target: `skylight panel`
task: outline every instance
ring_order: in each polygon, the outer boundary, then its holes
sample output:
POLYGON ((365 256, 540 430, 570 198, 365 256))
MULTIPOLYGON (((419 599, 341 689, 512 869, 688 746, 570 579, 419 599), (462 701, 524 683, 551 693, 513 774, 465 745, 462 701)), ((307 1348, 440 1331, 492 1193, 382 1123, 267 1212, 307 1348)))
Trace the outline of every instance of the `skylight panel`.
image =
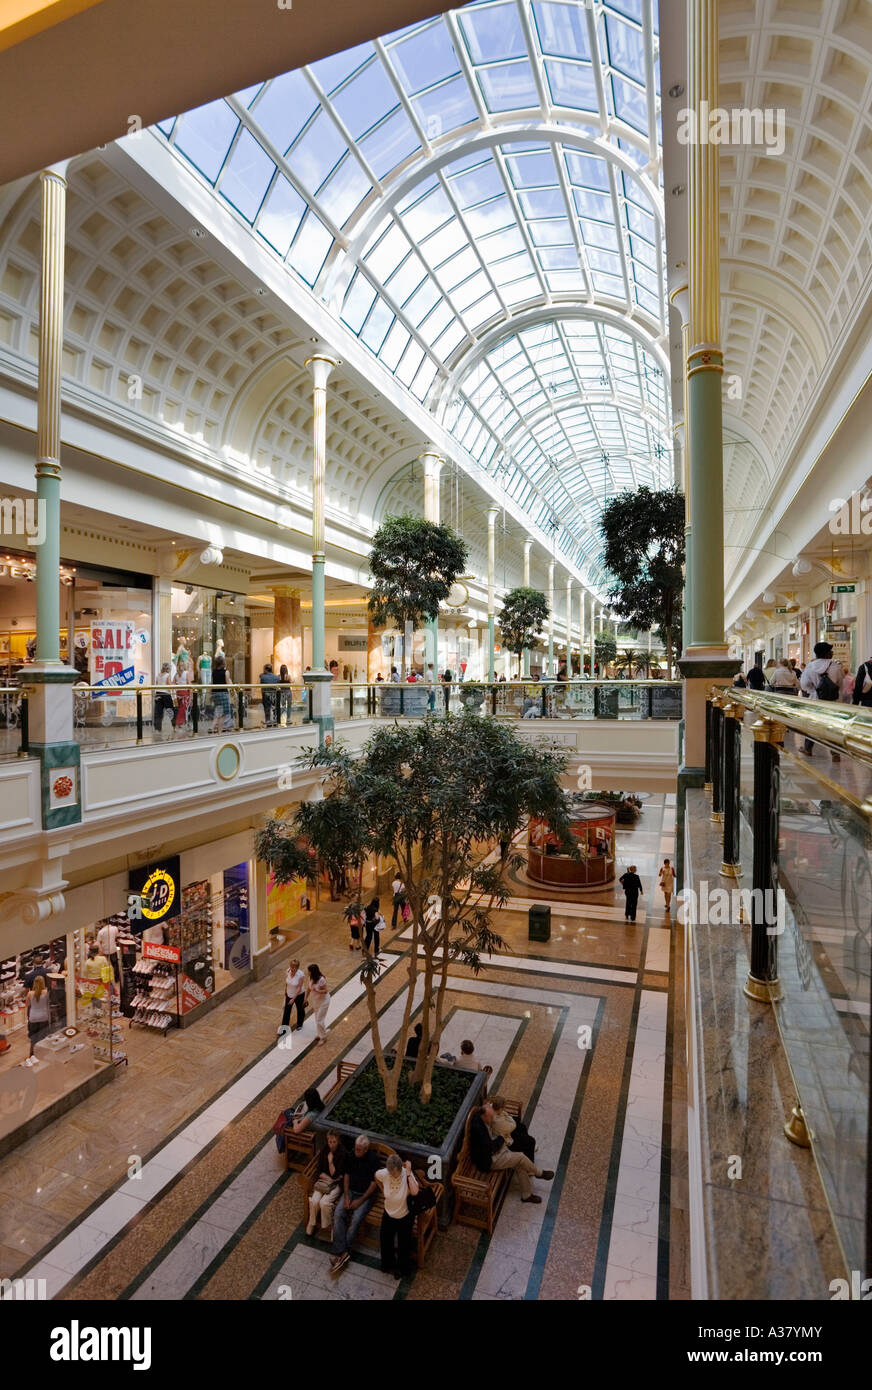
MULTIPOLYGON (((513 211, 507 197, 503 196, 489 202, 464 211, 464 217, 471 235, 478 240, 497 232, 506 232, 513 250, 518 242, 523 246, 523 240, 517 230, 513 211)), ((499 244, 495 237, 492 242, 492 247, 499 244)), ((493 253, 489 249, 488 256, 493 253)))
POLYGON ((596 113, 598 108, 598 100, 595 80, 592 67, 586 64, 546 59, 545 69, 554 104, 582 111, 596 113))
POLYGON ((196 108, 180 117, 174 146, 181 151, 210 182, 215 183, 240 123, 235 114, 225 101, 221 100, 196 108))
POLYGON ((536 246, 542 246, 572 244, 572 235, 568 221, 564 218, 545 221, 532 221, 528 224, 531 238, 536 246))
POLYGON ((477 270, 480 264, 477 255, 468 245, 464 250, 442 265, 440 269, 440 278, 445 288, 449 292, 477 270))
POLYGON ((389 48, 390 58, 404 88, 408 95, 415 95, 460 71, 458 60, 449 32, 443 21, 439 20, 389 48))
POLYGON ((421 284, 427 275, 427 270, 420 260, 418 256, 412 253, 386 282, 386 288, 391 297, 399 306, 403 306, 406 301, 421 284))
POLYGON ((477 120, 478 114, 476 106, 465 79, 460 76, 414 98, 412 104, 428 138, 434 139, 459 127, 477 120))
POLYGON ((358 139, 398 106, 400 100, 381 63, 372 62, 332 97, 332 104, 343 123, 353 137, 358 139))
POLYGON ((503 3, 479 8, 473 7, 460 11, 458 18, 472 60, 476 65, 526 55, 527 48, 517 9, 513 3, 503 3))
POLYGON ((495 113, 537 107, 539 102, 536 86, 529 62, 521 62, 477 69, 477 78, 490 112, 495 113))
POLYGON ((406 210, 401 210, 402 219, 413 239, 419 243, 430 234, 455 218, 455 213, 443 189, 438 185, 431 193, 406 210))
POLYGON ((478 167, 451 177, 449 181, 451 190, 462 210, 487 200, 504 194, 504 184, 492 159, 489 159, 478 167))
POLYGON ((530 218, 566 217, 566 205, 562 192, 558 186, 553 188, 521 191, 518 195, 520 205, 525 216, 530 218))
POLYGON ((429 278, 420 287, 404 307, 404 313, 411 324, 417 328, 441 298, 440 290, 429 278))
POLYGON ((288 261, 306 282, 313 287, 333 242, 333 236, 310 209, 306 216, 288 255, 288 261))
POLYGON ((358 272, 355 276, 346 296, 341 315, 342 319, 353 332, 359 333, 364 321, 376 298, 376 292, 365 276, 358 272))
POLYGON ((444 362, 466 337, 466 332, 456 319, 456 317, 434 345, 444 362))
POLYGON ((395 370, 410 340, 410 333, 399 320, 395 320, 379 354, 380 358, 391 372, 395 370))
POLYGON ((613 73, 611 81, 614 94, 615 114, 629 125, 641 133, 646 134, 648 130, 648 113, 646 95, 643 91, 613 73))
POLYGON ((507 278, 505 267, 511 267, 511 279, 522 271, 532 271, 532 264, 526 252, 526 243, 516 224, 511 227, 483 237, 481 249, 494 279, 501 283, 507 278))
POLYGON ((447 300, 441 299, 430 315, 425 318, 418 326, 419 335, 429 346, 433 345, 448 323, 455 319, 455 314, 447 300))
POLYGON ((609 179, 606 161, 601 158, 565 149, 566 168, 571 182, 581 187, 599 191, 609 192, 609 179))
POLYGON ((398 165, 420 148, 420 141, 403 109, 398 109, 359 142, 360 150, 378 180, 382 180, 398 165))
POLYGON ((656 242, 656 224, 653 216, 631 203, 626 203, 626 210, 627 221, 630 229, 650 242, 656 242))
POLYGON ((306 210, 306 205, 303 199, 283 175, 279 174, 269 192, 257 222, 257 231, 280 255, 285 256, 306 210))
POLYGON ((234 148, 221 180, 220 192, 249 222, 253 222, 275 171, 275 164, 247 130, 243 130, 234 148))
POLYGON ((590 59, 586 16, 582 7, 576 4, 553 2, 549 0, 537 0, 532 6, 535 25, 542 53, 560 57, 568 53, 590 59))
POLYGON ((322 110, 295 144, 290 162, 293 170, 307 189, 316 192, 326 181, 348 148, 338 129, 322 110))
POLYGON ((577 210, 582 217, 602 220, 613 227, 613 212, 610 198, 603 194, 574 186, 572 191, 577 210))
POLYGON ((302 71, 298 70, 276 78, 268 83, 252 108, 252 117, 258 127, 281 154, 285 154, 306 124, 318 108, 318 100, 302 71))
POLYGON ((338 54, 329 56, 310 65, 310 69, 323 89, 329 94, 334 91, 357 69, 371 57, 374 51, 371 44, 367 43, 346 50, 338 54))
POLYGON ((420 248, 422 254, 430 266, 437 270, 447 260, 463 248, 468 247, 467 238, 460 223, 455 219, 421 243, 420 248))
POLYGON ((323 187, 319 196, 319 204, 337 226, 343 226, 371 190, 372 185, 357 161, 349 153, 342 161, 334 173, 323 187))
POLYGON ((383 299, 378 298, 360 335, 362 341, 374 352, 378 353, 392 323, 395 316, 393 312, 383 299))
POLYGON ((541 298, 541 286, 539 280, 534 276, 528 276, 512 282, 501 289, 503 296, 510 305, 515 306, 537 297, 541 298))
POLYGON ((641 31, 615 15, 606 13, 605 24, 608 43, 608 54, 611 65, 625 75, 642 84, 645 79, 645 57, 643 40, 641 31))
POLYGON ((552 153, 548 150, 540 152, 509 156, 507 163, 512 180, 516 188, 550 186, 556 182, 556 175, 552 153))
POLYGON ((409 254, 410 245, 403 233, 396 225, 391 225, 375 246, 367 253, 365 258, 370 273, 383 284, 386 278, 402 261, 409 254))

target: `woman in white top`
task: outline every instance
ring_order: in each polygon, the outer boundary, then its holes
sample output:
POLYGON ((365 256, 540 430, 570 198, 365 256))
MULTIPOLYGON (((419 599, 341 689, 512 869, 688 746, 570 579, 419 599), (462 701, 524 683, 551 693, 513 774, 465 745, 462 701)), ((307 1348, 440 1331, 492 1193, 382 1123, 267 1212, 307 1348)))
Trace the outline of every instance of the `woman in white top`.
POLYGON ((281 1035, 288 1027, 292 1008, 296 1006, 296 1024, 291 1026, 292 1032, 294 1027, 298 1029, 302 1028, 304 1019, 305 999, 305 976, 298 959, 293 959, 289 963, 285 981, 285 1000, 281 1024, 277 1032, 281 1035))
POLYGON ((799 689, 799 681, 796 673, 785 659, 779 659, 769 677, 769 683, 773 691, 777 691, 781 693, 797 693, 799 689))
POLYGON ((120 971, 118 950, 117 946, 118 928, 111 922, 106 921, 97 932, 97 942, 100 953, 106 956, 113 968, 115 979, 120 982, 120 971))
POLYGON ((308 972, 309 978, 306 989, 306 1001, 310 1002, 313 1010, 316 1028, 316 1043, 325 1043, 327 1036, 326 1019, 331 1000, 327 983, 320 970, 319 966, 313 963, 308 966, 308 972))
POLYGON ((414 1214, 409 1210, 408 1197, 418 1195, 419 1187, 413 1173, 410 1161, 402 1162, 397 1154, 390 1154, 386 1161, 386 1167, 375 1172, 375 1179, 382 1190, 384 1201, 384 1209, 380 1229, 381 1270, 393 1274, 396 1279, 409 1276, 414 1214))

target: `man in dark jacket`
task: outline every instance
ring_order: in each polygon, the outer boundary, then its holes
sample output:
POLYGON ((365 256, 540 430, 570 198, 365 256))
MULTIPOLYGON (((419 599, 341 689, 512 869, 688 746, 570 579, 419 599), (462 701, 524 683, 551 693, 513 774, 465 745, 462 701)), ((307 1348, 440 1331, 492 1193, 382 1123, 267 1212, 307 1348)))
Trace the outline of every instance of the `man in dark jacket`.
POLYGON ((535 1176, 548 1182, 554 1178, 554 1171, 539 1169, 524 1153, 509 1151, 502 1136, 493 1136, 488 1127, 494 1117, 493 1105, 487 1102, 474 1114, 470 1123, 469 1138, 470 1157, 474 1166, 481 1172, 507 1168, 517 1173, 523 1202, 533 1204, 541 1204, 542 1198, 532 1192, 531 1178, 535 1176))
POLYGON ((747 673, 747 685, 751 690, 758 691, 764 690, 766 685, 766 679, 763 669, 754 663, 749 669, 747 673))
POLYGON ((639 895, 643 892, 642 884, 637 872, 636 866, 632 866, 621 876, 620 883, 626 895, 625 912, 625 920, 635 922, 639 895))
POLYGON ((267 687, 280 684, 279 676, 274 673, 271 664, 266 663, 259 678, 262 689, 262 697, 265 725, 270 726, 277 722, 276 718, 277 712, 276 704, 278 693, 271 691, 267 687))

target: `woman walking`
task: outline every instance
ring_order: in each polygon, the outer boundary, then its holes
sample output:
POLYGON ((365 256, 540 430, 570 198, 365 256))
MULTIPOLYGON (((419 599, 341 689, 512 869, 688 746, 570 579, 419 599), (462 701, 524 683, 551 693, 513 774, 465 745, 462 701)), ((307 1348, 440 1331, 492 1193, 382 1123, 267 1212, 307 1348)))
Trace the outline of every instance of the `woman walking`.
POLYGON ((223 653, 219 653, 215 659, 212 672, 213 692, 213 707, 214 719, 212 733, 222 732, 230 727, 230 708, 229 693, 227 689, 229 678, 223 653))
POLYGON ((296 1024, 291 1026, 291 1030, 302 1028, 304 1019, 305 997, 305 976, 298 959, 292 959, 289 964, 285 981, 285 1001, 281 1024, 277 1033, 282 1034, 288 1027, 292 1009, 296 1007, 296 1024))
POLYGON ((307 983, 306 994, 306 1002, 312 1005, 316 1028, 316 1043, 324 1043, 327 1037, 326 1020, 331 998, 326 980, 323 976, 318 965, 313 963, 308 966, 309 979, 307 983))
POLYGON ((670 912, 670 906, 671 898, 674 888, 674 871, 669 859, 665 859, 659 873, 659 885, 664 894, 665 900, 665 910, 667 914, 670 912))
POLYGON ((384 918, 380 912, 379 898, 374 898, 365 910, 365 931, 364 944, 367 951, 378 956, 380 949, 380 931, 386 927, 384 918), (372 948, 374 941, 374 951, 372 948))
POLYGON ((24 1065, 32 1066, 39 1060, 34 1057, 34 1045, 46 1036, 49 1030, 50 1016, 49 995, 44 976, 40 974, 34 979, 32 989, 28 992, 26 1004, 30 1051, 24 1065))

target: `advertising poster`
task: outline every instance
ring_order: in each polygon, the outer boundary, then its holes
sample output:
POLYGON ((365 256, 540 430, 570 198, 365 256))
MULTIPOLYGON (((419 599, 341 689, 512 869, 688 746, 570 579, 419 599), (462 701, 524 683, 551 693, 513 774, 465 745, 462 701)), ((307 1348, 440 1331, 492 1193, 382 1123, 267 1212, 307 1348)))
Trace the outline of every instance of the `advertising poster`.
POLYGON ((113 676, 117 676, 134 665, 134 636, 136 628, 134 621, 125 619, 96 619, 90 623, 90 662, 89 671, 91 683, 95 684, 113 676))

